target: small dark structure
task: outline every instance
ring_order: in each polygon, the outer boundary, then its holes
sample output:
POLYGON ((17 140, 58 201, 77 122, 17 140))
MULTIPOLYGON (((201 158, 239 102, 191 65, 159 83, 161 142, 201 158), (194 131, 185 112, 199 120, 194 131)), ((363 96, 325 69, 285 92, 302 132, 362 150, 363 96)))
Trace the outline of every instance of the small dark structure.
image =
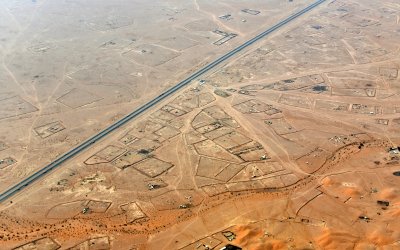
POLYGON ((369 217, 365 216, 359 216, 359 219, 363 220, 367 222, 369 222, 371 219, 369 217))
POLYGON ((379 200, 377 202, 378 206, 379 205, 388 207, 390 204, 390 202, 389 201, 379 200))
POLYGON ((392 154, 400 154, 400 147, 392 147, 389 149, 389 153, 392 154))
POLYGON ((394 174, 392 175, 396 176, 400 176, 400 171, 397 171, 392 173, 394 174))
POLYGON ((327 86, 321 85, 317 85, 312 88, 314 90, 312 91, 321 92, 326 91, 328 90, 327 86))
POLYGON ((222 250, 241 250, 242 248, 229 244, 224 247, 220 249, 222 250))
POLYGON ((137 152, 140 154, 142 154, 146 155, 150 153, 152 151, 145 149, 141 149, 137 152))
POLYGON ((243 9, 242 12, 252 15, 256 15, 260 14, 260 11, 251 9, 243 9))

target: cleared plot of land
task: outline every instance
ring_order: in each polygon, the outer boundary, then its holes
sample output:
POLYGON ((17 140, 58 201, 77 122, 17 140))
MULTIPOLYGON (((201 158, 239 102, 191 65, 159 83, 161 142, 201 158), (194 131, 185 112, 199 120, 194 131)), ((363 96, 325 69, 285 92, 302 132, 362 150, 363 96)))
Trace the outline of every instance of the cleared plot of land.
POLYGON ((86 200, 78 200, 80 201, 75 201, 61 204, 57 205, 49 210, 47 213, 47 217, 49 218, 56 219, 62 219, 71 218, 77 215, 83 211, 83 210, 87 205, 88 201, 86 200))
POLYGON ((193 190, 173 190, 175 191, 170 191, 160 195, 151 199, 152 204, 159 210, 169 210, 184 209, 188 209, 192 207, 197 206, 203 201, 203 197, 200 193, 193 190))
POLYGON ((336 111, 341 112, 345 112, 349 111, 350 104, 349 103, 345 103, 333 101, 325 100, 316 100, 315 107, 315 108, 319 110, 336 111))
POLYGON ((214 142, 223 147, 227 149, 239 146, 240 145, 242 145, 252 141, 252 140, 245 136, 237 132, 231 132, 233 133, 226 134, 214 140, 214 142))
POLYGON ((282 91, 292 90, 299 89, 311 86, 316 84, 320 84, 324 82, 324 79, 319 75, 312 75, 310 76, 306 76, 302 77, 283 80, 272 84, 265 85, 264 88, 267 89, 272 89, 282 91))
POLYGON ((269 126, 278 134, 284 134, 296 132, 296 129, 288 122, 287 122, 285 118, 278 118, 274 119, 269 119, 265 120, 265 123, 269 126))
POLYGON ((180 36, 176 36, 178 37, 173 37, 167 40, 161 41, 160 44, 161 45, 177 51, 181 51, 190 48, 199 44, 197 41, 187 38, 180 36))
POLYGON ((237 164, 233 164, 228 162, 202 157, 201 156, 198 166, 197 171, 197 175, 200 176, 218 180, 226 182, 228 181, 234 176, 242 169, 243 169, 243 166, 237 164))
POLYGON ((134 22, 135 21, 131 18, 133 17, 125 16, 119 16, 109 15, 102 19, 98 18, 94 17, 94 18, 87 21, 86 24, 87 25, 91 28, 96 29, 94 30, 105 31, 112 30, 128 26, 133 24, 134 22))
POLYGON ((2 119, 14 117, 21 115, 27 114, 38 111, 38 109, 34 106, 20 97, 21 96, 16 96, 0 100, 0 120, 2 119))
POLYGON ((160 46, 149 44, 145 44, 135 48, 131 51, 130 52, 125 54, 124 56, 137 62, 138 63, 143 64, 154 67, 165 63, 180 55, 180 53, 160 46))
POLYGON ((102 99, 102 98, 95 95, 91 93, 81 89, 73 89, 57 99, 57 101, 69 107, 74 109, 93 103, 102 99))
POLYGON ((120 155, 122 155, 127 150, 116 146, 110 145, 95 154, 85 161, 85 164, 91 165, 94 164, 105 163, 110 162, 120 155))
POLYGON ((381 112, 381 108, 382 107, 378 106, 363 104, 352 104, 351 108, 351 112, 361 114, 368 114, 373 115, 382 113, 381 112))
POLYGON ((121 210, 123 210, 126 214, 126 222, 128 223, 132 223, 138 220, 143 219, 147 217, 145 213, 143 212, 142 211, 138 204, 134 202, 126 204, 120 206, 121 210))
POLYGON ((51 123, 41 126, 37 127, 34 129, 37 134, 42 138, 46 138, 61 131, 65 129, 65 128, 61 122, 59 121, 51 123))
POLYGON ((165 127, 161 129, 156 131, 155 134, 161 137, 162 138, 161 142, 163 140, 167 140, 171 138, 176 136, 181 133, 180 130, 170 126, 165 126, 165 127))
POLYGON ((121 156, 115 160, 113 162, 114 165, 119 168, 123 169, 132 165, 133 164, 138 162, 146 158, 148 156, 145 154, 143 154, 136 151, 128 151, 121 156))
POLYGON ((89 212, 98 213, 105 213, 110 206, 111 206, 112 202, 105 201, 91 200, 87 203, 86 207, 86 209, 87 207, 89 212))
POLYGON ((52 239, 47 237, 46 238, 42 238, 31 242, 16 248, 13 249, 16 250, 27 250, 36 249, 51 250, 55 250, 60 248, 61 246, 52 239))
POLYGON ((345 89, 333 88, 332 91, 332 95, 341 96, 346 96, 363 97, 375 97, 376 93, 376 89, 345 89))
POLYGON ((311 109, 312 103, 308 98, 303 96, 293 95, 283 94, 279 100, 279 104, 280 103, 291 106, 302 108, 311 109))
POLYGON ((0 169, 3 169, 17 162, 14 158, 10 157, 6 157, 8 158, 1 159, 0 162, 0 169))
POLYGON ((153 178, 163 173, 174 166, 171 163, 165 162, 156 158, 151 157, 151 158, 146 159, 132 166, 136 169, 147 176, 153 178))
POLYGON ((93 238, 83 242, 69 249, 70 250, 109 250, 111 246, 110 245, 110 241, 108 236, 103 237, 93 238))
POLYGON ((204 141, 194 144, 195 148, 199 155, 202 155, 225 160, 235 162, 240 162, 240 160, 236 157, 232 155, 223 148, 212 141, 210 140, 204 140, 204 141))
POLYGON ((256 99, 254 100, 249 100, 242 103, 240 103, 234 106, 236 109, 243 113, 259 113, 268 111, 272 109, 273 108, 272 105, 266 104, 256 99))

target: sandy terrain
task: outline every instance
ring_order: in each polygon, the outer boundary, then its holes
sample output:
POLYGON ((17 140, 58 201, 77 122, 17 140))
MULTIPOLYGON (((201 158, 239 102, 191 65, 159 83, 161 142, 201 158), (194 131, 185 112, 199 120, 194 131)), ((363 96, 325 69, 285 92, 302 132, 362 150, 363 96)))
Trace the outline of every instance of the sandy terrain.
MULTIPOLYGON (((0 206, 0 242, 3 249, 220 249, 228 243, 246 249, 400 249, 400 151, 400 78, 399 74, 400 6, 395 0, 376 1, 338 0, 326 2, 203 77, 206 84, 196 82, 156 107, 152 111, 117 131, 0 206)), ((43 1, 1 3, 0 24, 8 29, 1 35, 0 122, 1 190, 6 188, 91 135, 120 118, 191 72, 312 1, 217 1, 104 2, 99 4, 63 1, 57 4, 43 1)))

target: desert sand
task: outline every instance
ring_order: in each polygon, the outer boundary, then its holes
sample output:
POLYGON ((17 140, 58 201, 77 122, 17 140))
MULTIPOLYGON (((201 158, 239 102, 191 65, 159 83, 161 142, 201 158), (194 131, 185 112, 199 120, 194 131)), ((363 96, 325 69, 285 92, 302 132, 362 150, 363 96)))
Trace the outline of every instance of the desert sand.
MULTIPOLYGON (((400 249, 400 78, 399 74, 400 6, 396 1, 330 0, 285 26, 208 73, 146 114, 126 125, 0 205, 0 249, 220 249, 229 244, 245 249, 400 249)), ((0 90, 0 189, 4 190, 53 160, 61 154, 122 117, 196 70, 313 1, 103 1, 98 3, 75 1, 13 1, 0 3, 1 45, 0 90)))

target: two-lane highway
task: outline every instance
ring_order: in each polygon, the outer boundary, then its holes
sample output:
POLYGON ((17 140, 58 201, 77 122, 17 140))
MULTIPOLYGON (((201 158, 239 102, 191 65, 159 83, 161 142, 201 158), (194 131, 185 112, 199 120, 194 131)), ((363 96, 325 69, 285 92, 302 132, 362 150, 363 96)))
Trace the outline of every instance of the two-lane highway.
POLYGON ((4 201, 45 175, 47 173, 60 166, 65 162, 75 156, 123 125, 147 111, 157 104, 186 86, 191 82, 233 56, 244 49, 263 38, 302 15, 308 12, 327 0, 319 0, 314 3, 299 11, 276 24, 270 28, 251 39, 207 65, 173 87, 167 90, 157 97, 137 109, 120 120, 95 135, 76 147, 67 152, 48 165, 29 176, 7 190, 0 194, 0 202, 4 201))

